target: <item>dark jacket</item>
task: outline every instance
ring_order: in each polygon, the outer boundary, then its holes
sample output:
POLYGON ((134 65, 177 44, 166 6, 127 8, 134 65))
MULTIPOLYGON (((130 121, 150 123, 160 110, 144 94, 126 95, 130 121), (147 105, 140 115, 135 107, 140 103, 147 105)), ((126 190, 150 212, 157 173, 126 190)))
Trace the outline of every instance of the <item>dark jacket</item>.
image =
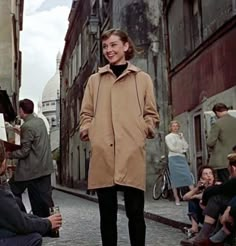
POLYGON ((229 213, 234 219, 235 222, 236 218, 236 196, 234 196, 231 200, 229 204, 229 205, 231 208, 229 213))
POLYGON ((206 205, 209 199, 213 196, 218 195, 223 195, 224 197, 233 198, 235 195, 236 197, 236 188, 235 190, 236 184, 236 177, 234 177, 222 184, 213 186, 212 187, 208 187, 203 193, 202 200, 203 205, 206 205))
POLYGON ((53 171, 53 166, 51 154, 50 144, 49 137, 45 124, 41 118, 36 117, 33 115, 28 115, 21 127, 21 149, 14 151, 10 154, 10 159, 19 159, 17 164, 16 169, 14 176, 14 181, 25 181, 45 176, 51 174, 53 171))
POLYGON ((36 232, 40 233, 42 235, 46 234, 51 228, 51 224, 49 220, 32 215, 21 211, 14 196, 10 190, 8 184, 0 184, 0 239, 16 235, 27 234, 31 233, 36 232))

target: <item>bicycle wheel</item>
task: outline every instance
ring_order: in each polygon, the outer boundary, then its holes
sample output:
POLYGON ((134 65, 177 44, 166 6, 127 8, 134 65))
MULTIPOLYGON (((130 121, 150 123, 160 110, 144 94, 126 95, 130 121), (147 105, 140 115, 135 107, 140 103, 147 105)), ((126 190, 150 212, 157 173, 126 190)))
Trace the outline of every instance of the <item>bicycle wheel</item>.
POLYGON ((159 174, 155 181, 153 188, 152 195, 154 200, 156 200, 160 199, 161 196, 163 191, 164 183, 164 178, 162 177, 165 177, 161 174, 159 174))
POLYGON ((163 187, 161 189, 162 191, 161 196, 162 198, 167 199, 169 196, 169 192, 167 180, 166 176, 164 174, 163 179, 163 187))

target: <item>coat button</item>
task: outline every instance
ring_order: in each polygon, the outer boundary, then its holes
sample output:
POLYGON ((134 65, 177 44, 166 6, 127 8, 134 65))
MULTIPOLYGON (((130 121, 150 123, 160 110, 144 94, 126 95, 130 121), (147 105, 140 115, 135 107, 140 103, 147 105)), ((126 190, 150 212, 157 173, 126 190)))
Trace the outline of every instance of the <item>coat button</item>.
POLYGON ((114 144, 110 144, 111 148, 113 145, 114 144))

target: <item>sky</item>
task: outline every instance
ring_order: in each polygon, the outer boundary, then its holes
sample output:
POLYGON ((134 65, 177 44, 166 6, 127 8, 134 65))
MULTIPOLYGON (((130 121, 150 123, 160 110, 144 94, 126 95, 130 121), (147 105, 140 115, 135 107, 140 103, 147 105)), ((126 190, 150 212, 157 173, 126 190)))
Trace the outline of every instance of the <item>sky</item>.
POLYGON ((37 112, 37 105, 39 101, 41 101, 44 87, 56 71, 56 57, 59 51, 62 53, 64 46, 64 40, 68 26, 68 18, 70 10, 72 4, 72 0, 26 0, 24 3, 24 8, 23 29, 20 35, 20 48, 22 52, 22 84, 20 90, 20 99, 28 98, 34 101, 36 109, 35 112, 37 112))

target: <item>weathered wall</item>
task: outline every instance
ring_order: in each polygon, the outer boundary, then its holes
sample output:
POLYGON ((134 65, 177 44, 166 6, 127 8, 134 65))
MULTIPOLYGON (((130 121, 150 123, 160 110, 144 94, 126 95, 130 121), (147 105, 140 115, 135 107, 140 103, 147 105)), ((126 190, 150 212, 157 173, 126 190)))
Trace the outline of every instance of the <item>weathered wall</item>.
POLYGON ((169 10, 168 19, 168 23, 169 41, 171 58, 170 59, 171 67, 175 66, 183 60, 186 55, 185 49, 184 34, 184 21, 183 4, 183 0, 178 0, 180 1, 174 1, 169 10))
POLYGON ((216 41, 200 55, 175 75, 173 76, 172 81, 173 115, 178 115, 185 111, 189 111, 196 107, 204 98, 208 98, 216 94, 235 86, 236 80, 236 75, 234 62, 236 55, 236 30, 234 27, 232 30, 216 41))
POLYGON ((202 15, 203 35, 204 39, 206 39, 228 20, 232 17, 232 0, 217 1, 215 0, 202 0, 202 15))
POLYGON ((10 16, 11 10, 11 1, 7 0, 4 0, 0 1, 0 55, 0 87, 5 90, 11 95, 13 90, 12 85, 13 64, 12 49, 13 44, 12 41, 12 29, 11 14, 10 16))
POLYGON ((188 1, 184 0, 179 0, 177 1, 173 1, 168 12, 168 18, 169 40, 171 56, 170 60, 171 64, 171 68, 173 68, 177 65, 200 45, 203 41, 207 39, 227 21, 232 17, 232 0, 219 1, 211 0, 201 0, 201 16, 198 20, 198 24, 194 22, 194 26, 190 21, 191 17, 188 16, 188 1), (197 25, 201 26, 199 30, 201 32, 202 28, 202 34, 198 33, 199 37, 193 36, 198 34, 196 34, 196 30, 197 25), (197 44, 195 39, 198 39, 197 44))

